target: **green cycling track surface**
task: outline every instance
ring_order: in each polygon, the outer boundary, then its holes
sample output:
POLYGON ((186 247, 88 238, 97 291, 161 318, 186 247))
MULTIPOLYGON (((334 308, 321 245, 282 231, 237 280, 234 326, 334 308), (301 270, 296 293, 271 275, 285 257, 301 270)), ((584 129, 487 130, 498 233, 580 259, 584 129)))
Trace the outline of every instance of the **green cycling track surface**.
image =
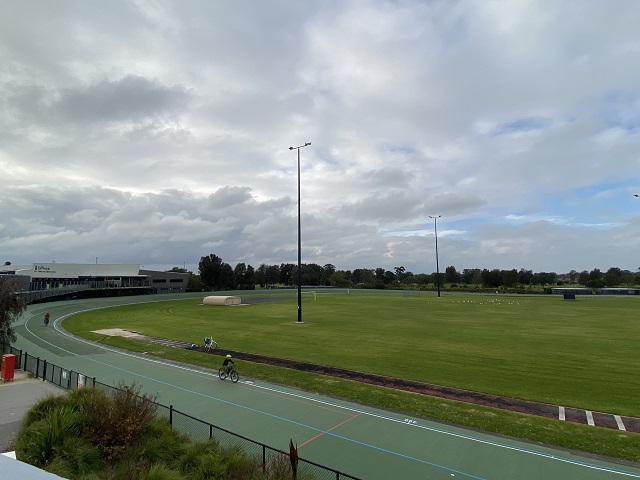
POLYGON ((76 371, 109 385, 137 383, 144 392, 158 395, 159 402, 217 426, 280 450, 287 451, 290 438, 298 445, 300 457, 363 479, 448 479, 509 480, 558 479, 569 480, 640 479, 640 468, 503 437, 465 429, 385 410, 242 377, 241 360, 239 365, 241 377, 237 385, 217 378, 217 365, 212 365, 211 370, 177 364, 103 346, 70 336, 60 325, 63 319, 75 313, 130 303, 146 303, 204 296, 191 294, 167 295, 124 297, 68 301, 30 305, 15 325, 18 339, 14 347, 66 369, 76 371), (45 328, 43 318, 46 311, 51 313, 51 324, 45 328))

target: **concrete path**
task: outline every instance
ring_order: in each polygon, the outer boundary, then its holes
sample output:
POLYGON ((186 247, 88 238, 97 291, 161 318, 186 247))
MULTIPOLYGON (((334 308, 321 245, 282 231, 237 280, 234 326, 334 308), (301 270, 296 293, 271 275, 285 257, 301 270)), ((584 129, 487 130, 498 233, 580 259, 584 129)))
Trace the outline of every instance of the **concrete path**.
POLYGON ((36 402, 49 395, 55 395, 64 394, 64 390, 41 380, 37 380, 29 377, 26 373, 20 371, 16 371, 13 381, 4 382, 0 382, 0 452, 5 452, 18 431, 24 415, 36 402))

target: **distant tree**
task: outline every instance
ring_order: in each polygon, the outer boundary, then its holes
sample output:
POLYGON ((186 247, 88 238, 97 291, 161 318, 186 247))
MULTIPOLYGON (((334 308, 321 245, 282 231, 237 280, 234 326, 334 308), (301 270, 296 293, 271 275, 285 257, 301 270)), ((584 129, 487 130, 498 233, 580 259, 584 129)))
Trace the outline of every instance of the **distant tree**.
POLYGON ((223 285, 222 274, 222 267, 223 263, 221 258, 214 254, 209 254, 211 255, 201 257, 199 264, 199 273, 202 281, 206 287, 215 290, 221 290, 223 285))
POLYGON ((460 282, 461 278, 460 274, 459 274, 454 266, 448 266, 445 270, 445 274, 444 281, 447 283, 456 283, 460 282))
POLYGON ((9 345, 17 340, 15 331, 12 325, 27 308, 22 295, 22 287, 20 283, 16 281, 0 278, 0 344, 9 345))
POLYGON ((167 271, 167 272, 180 273, 190 273, 187 269, 180 267, 173 267, 172 269, 168 270, 167 271))
POLYGON ((330 281, 330 285, 335 287, 342 288, 348 288, 354 285, 351 280, 345 271, 337 271, 331 275, 329 281, 330 281))
POLYGON ((322 284, 326 286, 328 286, 331 284, 330 281, 331 276, 336 272, 336 269, 334 265, 330 264, 326 264, 323 266, 322 273, 322 284))
POLYGON ((393 272, 386 270, 384 276, 384 283, 385 285, 389 285, 395 281, 396 277, 393 272))
POLYGON ((590 278, 589 277, 589 272, 585 270, 581 272, 578 277, 578 283, 582 285, 586 285, 590 278))
POLYGON ((589 279, 592 280, 602 280, 603 276, 602 272, 598 269, 596 268, 589 272, 589 279))
POLYGON ((490 271, 487 269, 482 269, 482 285, 485 287, 496 288, 502 285, 502 271, 498 269, 494 269, 490 271))
POLYGON ((575 283, 577 276, 578 278, 578 273, 574 270, 570 270, 569 275, 569 276, 571 283, 575 283))
POLYGON ((553 272, 537 272, 532 276, 531 284, 544 286, 545 285, 551 285, 556 284, 557 280, 557 274, 553 272))
POLYGON ((618 286, 621 284, 621 280, 623 275, 623 273, 621 269, 617 267, 612 267, 604 274, 603 279, 605 286, 612 287, 618 286))
POLYGON ((477 269, 464 269, 462 272, 461 277, 461 281, 466 284, 469 284, 474 283, 473 280, 475 274, 477 269))
POLYGON ((394 267, 395 275, 396 275, 396 279, 399 283, 402 279, 402 276, 406 270, 404 266, 397 266, 399 267, 394 267))
POLYGON ((253 266, 249 265, 248 264, 247 269, 244 281, 245 289, 250 290, 255 290, 256 280, 255 270, 253 266))
POLYGON ((514 287, 518 282, 518 272, 515 268, 511 270, 502 270, 502 283, 504 287, 514 287))
POLYGON ((223 262, 221 266, 220 281, 221 285, 219 289, 221 290, 236 289, 237 287, 237 281, 236 283, 234 272, 231 266, 227 263, 223 262))
POLYGON ((279 280, 280 276, 280 268, 276 265, 272 265, 267 267, 265 275, 266 284, 272 286, 277 284, 279 280))
POLYGON ((234 277, 237 288, 241 289, 245 289, 245 279, 247 272, 247 265, 243 262, 239 262, 236 266, 234 270, 234 277))
POLYGON ((295 280, 291 273, 296 266, 290 263, 285 264, 281 263, 279 271, 279 282, 283 285, 297 285, 297 274, 295 280))
POLYGON ((255 272, 255 280, 258 285, 263 288, 267 286, 266 277, 266 270, 267 268, 266 264, 262 263, 255 272))
POLYGON ((206 288, 205 284, 203 283, 200 275, 193 275, 193 274, 189 276, 189 278, 187 288, 188 291, 193 291, 191 292, 200 291, 204 291, 206 288))
POLYGON ((11 262, 9 261, 5 261, 4 266, 10 266, 11 264, 11 262))
POLYGON ((518 273, 518 278, 517 283, 523 285, 527 285, 531 284, 533 276, 533 274, 532 270, 526 270, 523 268, 521 268, 518 273))

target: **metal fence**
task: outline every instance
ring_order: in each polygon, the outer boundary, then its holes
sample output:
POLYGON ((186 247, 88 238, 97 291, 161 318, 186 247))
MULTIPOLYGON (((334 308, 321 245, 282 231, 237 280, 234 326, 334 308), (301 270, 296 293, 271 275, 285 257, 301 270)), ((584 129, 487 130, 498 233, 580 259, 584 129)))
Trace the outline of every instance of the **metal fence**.
MULTIPOLYGON (((167 419, 173 428, 185 434, 194 441, 214 439, 220 444, 227 447, 238 447, 252 457, 260 460, 263 472, 284 471, 291 470, 289 453, 266 445, 194 417, 188 414, 175 409, 173 405, 167 406, 154 402, 157 408, 157 414, 167 419)), ((2 352, 16 355, 16 369, 31 373, 36 377, 68 390, 89 386, 111 393, 118 388, 96 381, 95 378, 75 371, 62 368, 45 360, 9 346, 2 345, 2 352)), ((320 480, 361 480, 356 477, 299 457, 297 470, 299 478, 312 478, 320 480)))

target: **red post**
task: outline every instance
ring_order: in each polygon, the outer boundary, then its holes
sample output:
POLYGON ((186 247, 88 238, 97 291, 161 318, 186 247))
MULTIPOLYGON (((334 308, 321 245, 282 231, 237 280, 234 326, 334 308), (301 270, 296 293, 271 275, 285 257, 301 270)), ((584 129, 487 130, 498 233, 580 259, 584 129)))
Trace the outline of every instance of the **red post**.
POLYGON ((14 380, 15 362, 15 355, 11 354, 3 354, 1 364, 1 378, 3 381, 14 380))

